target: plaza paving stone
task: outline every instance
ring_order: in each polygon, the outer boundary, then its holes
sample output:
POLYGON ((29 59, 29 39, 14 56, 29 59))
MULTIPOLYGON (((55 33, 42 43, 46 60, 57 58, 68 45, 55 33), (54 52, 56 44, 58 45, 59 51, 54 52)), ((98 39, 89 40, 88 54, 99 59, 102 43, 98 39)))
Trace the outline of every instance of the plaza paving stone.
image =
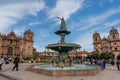
MULTIPOLYGON (((30 71, 26 71, 26 68, 31 65, 34 65, 32 64, 27 63, 23 64, 20 64, 19 69, 19 71, 12 71, 13 64, 11 64, 5 65, 4 63, 3 67, 2 65, 3 69, 0 73, 1 74, 6 76, 11 77, 14 79, 23 80, 83 80, 81 79, 86 80, 120 80, 120 71, 117 71, 117 70, 116 66, 107 65, 105 70, 100 71, 99 73, 94 76, 70 76, 56 77, 48 76, 40 74, 35 73, 30 71)), ((2 80, 1 78, 0 80, 2 80)))
POLYGON ((9 80, 9 79, 2 76, 0 76, 0 80, 9 80))

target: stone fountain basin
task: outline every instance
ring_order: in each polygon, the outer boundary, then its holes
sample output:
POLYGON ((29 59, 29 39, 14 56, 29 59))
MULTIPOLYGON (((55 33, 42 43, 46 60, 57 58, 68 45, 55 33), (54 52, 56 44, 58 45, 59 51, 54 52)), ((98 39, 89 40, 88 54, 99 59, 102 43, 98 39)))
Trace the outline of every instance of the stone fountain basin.
POLYGON ((58 43, 54 44, 50 44, 46 47, 55 51, 59 51, 58 52, 60 51, 63 52, 67 52, 72 50, 80 48, 81 47, 77 44, 69 43, 60 44, 62 43, 58 43))
POLYGON ((96 75, 99 71, 98 67, 91 65, 84 65, 76 64, 72 67, 66 67, 62 68, 58 67, 54 67, 51 65, 33 65, 27 69, 27 70, 38 73, 51 76, 92 76, 96 75))

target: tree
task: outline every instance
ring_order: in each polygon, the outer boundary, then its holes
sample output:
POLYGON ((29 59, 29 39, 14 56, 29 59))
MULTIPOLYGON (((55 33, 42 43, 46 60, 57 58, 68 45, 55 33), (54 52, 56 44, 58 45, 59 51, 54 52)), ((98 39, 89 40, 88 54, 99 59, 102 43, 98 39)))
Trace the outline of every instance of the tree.
POLYGON ((94 55, 93 53, 91 57, 94 59, 99 59, 100 58, 100 54, 98 53, 94 53, 94 55))
POLYGON ((98 59, 100 58, 100 54, 98 53, 91 53, 93 54, 88 54, 87 58, 91 59, 89 58, 98 59))
POLYGON ((111 51, 109 54, 109 58, 112 59, 116 58, 115 57, 115 56, 111 51))
POLYGON ((33 59, 36 60, 39 58, 39 54, 37 53, 33 53, 33 59))
POLYGON ((114 55, 112 52, 102 52, 100 55, 100 59, 106 59, 106 60, 110 59, 114 59, 115 56, 114 55))
POLYGON ((117 57, 118 60, 120 60, 120 54, 118 54, 117 57))
POLYGON ((110 59, 114 59, 115 57, 115 55, 111 52, 103 52, 101 53, 93 53, 88 55, 87 58, 91 59, 89 58, 98 59, 106 59, 106 60, 110 59))

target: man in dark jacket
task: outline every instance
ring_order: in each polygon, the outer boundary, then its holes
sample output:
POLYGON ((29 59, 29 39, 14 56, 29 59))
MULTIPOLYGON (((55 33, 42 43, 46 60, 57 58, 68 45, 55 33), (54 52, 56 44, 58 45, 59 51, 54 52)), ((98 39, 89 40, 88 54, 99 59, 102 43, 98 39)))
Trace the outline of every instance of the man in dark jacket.
POLYGON ((116 63, 118 71, 120 70, 120 66, 118 65, 120 65, 120 61, 118 60, 117 59, 116 63))
POLYGON ((12 70, 13 72, 15 68, 17 72, 18 70, 19 63, 20 59, 19 56, 20 55, 16 56, 13 63, 14 63, 14 68, 13 66, 12 70))

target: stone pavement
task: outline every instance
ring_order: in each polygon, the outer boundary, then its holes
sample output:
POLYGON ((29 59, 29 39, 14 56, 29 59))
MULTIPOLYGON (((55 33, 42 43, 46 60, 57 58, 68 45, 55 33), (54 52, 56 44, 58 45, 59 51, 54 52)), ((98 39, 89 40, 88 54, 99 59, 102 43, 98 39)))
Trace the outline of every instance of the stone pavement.
MULTIPOLYGON (((97 74, 94 76, 70 76, 56 77, 48 76, 40 74, 39 74, 32 72, 24 70, 29 66, 33 64, 25 63, 24 64, 20 64, 19 69, 19 71, 13 71, 11 70, 13 66, 13 64, 11 64, 5 65, 4 63, 3 67, 2 65, 3 69, 0 73, 0 75, 6 76, 10 78, 12 80, 82 80, 80 79, 87 80, 120 80, 120 71, 117 71, 117 70, 116 66, 107 65, 105 70, 101 71, 97 74)), ((0 80, 4 80, 2 79, 0 79, 0 80)))
POLYGON ((8 80, 10 79, 0 76, 0 80, 8 80))

